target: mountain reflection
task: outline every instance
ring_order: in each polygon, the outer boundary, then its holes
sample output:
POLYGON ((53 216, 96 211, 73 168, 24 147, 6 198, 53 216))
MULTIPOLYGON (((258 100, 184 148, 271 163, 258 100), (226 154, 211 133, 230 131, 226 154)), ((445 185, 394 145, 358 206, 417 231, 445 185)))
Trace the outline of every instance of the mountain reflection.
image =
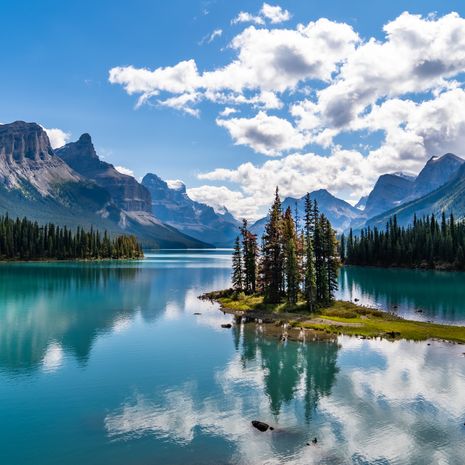
POLYGON ((58 368, 60 359, 67 353, 77 358, 81 363, 85 363, 97 336, 113 330, 119 331, 138 314, 147 322, 152 322, 170 308, 184 309, 186 294, 191 287, 211 278, 211 273, 200 274, 195 272, 188 274, 180 269, 143 266, 132 263, 89 263, 58 263, 54 264, 31 263, 27 264, 3 264, 0 268, 0 366, 11 371, 27 372, 43 365, 47 371, 51 367, 58 368))

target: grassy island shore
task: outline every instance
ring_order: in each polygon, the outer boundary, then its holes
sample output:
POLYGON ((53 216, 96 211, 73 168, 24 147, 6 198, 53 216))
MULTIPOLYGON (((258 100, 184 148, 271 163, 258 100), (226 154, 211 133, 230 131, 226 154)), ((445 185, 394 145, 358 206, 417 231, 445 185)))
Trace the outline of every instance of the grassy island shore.
POLYGON ((238 294, 231 290, 224 290, 203 294, 202 299, 219 302, 222 311, 240 317, 262 320, 264 324, 279 325, 283 323, 288 323, 289 327, 299 331, 306 330, 311 331, 311 339, 323 339, 341 334, 369 338, 403 339, 421 341, 432 339, 442 340, 459 343, 465 343, 465 327, 424 322, 404 319, 394 314, 358 305, 354 303, 345 301, 335 301, 331 306, 320 308, 312 314, 308 312, 305 302, 299 302, 293 306, 286 303, 272 304, 264 304, 262 296, 238 294))

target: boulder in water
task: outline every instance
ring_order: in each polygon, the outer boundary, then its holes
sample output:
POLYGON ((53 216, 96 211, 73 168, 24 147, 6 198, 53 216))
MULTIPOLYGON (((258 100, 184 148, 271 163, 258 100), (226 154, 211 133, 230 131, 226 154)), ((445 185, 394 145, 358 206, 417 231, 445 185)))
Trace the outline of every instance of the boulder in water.
POLYGON ((260 431, 262 432, 266 432, 269 429, 271 432, 273 429, 275 429, 266 423, 260 421, 254 420, 251 422, 253 426, 254 427, 260 431))

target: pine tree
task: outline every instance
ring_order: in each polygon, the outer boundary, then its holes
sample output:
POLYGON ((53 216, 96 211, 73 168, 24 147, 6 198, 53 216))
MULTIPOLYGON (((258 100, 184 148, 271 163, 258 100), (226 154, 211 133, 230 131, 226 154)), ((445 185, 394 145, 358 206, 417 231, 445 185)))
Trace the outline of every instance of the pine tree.
POLYGON ((264 288, 264 300, 268 303, 278 303, 283 293, 283 258, 282 237, 283 227, 281 202, 278 188, 276 188, 275 199, 269 213, 269 219, 265 227, 265 231, 263 239, 262 279, 264 288))
POLYGON ((288 207, 284 215, 283 222, 283 245, 285 269, 285 277, 286 293, 287 299, 290 304, 294 304, 297 303, 299 286, 298 281, 297 243, 297 239, 295 226, 290 207, 288 207))
POLYGON ((327 280, 328 286, 326 299, 327 303, 331 303, 334 299, 335 293, 338 287, 338 283, 337 276, 340 263, 337 251, 338 247, 335 231, 332 228, 331 224, 327 218, 325 218, 324 233, 326 237, 325 241, 326 247, 326 258, 327 280))
POLYGON ((243 273, 242 252, 241 248, 240 239, 238 235, 235 242, 235 246, 233 255, 232 260, 233 269, 232 274, 232 283, 234 290, 239 291, 243 291, 243 273))
POLYGON ((244 269, 243 280, 243 288, 247 293, 252 294, 256 292, 257 272, 257 259, 258 249, 255 235, 250 232, 248 228, 248 223, 246 219, 244 219, 241 229, 242 241, 242 256, 244 269))
POLYGON ((313 236, 314 228, 313 224, 312 207, 311 199, 309 194, 307 194, 305 200, 305 223, 304 227, 305 241, 304 245, 305 249, 305 257, 304 292, 310 312, 314 310, 316 298, 316 281, 315 260, 313 248, 313 236))

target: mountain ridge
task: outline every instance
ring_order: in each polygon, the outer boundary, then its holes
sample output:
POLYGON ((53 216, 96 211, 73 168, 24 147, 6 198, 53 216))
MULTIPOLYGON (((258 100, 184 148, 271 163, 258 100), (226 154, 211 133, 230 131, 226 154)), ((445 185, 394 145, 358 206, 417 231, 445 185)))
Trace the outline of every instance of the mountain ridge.
MULTIPOLYGON (((11 216, 25 216, 42 224, 51 222, 64 226, 105 229, 112 234, 136 234, 144 247, 198 247, 203 248, 210 245, 190 237, 159 221, 148 212, 141 210, 124 210, 117 205, 108 191, 93 181, 78 173, 56 154, 44 129, 38 124, 19 121, 0 126, 0 213, 7 213, 11 216)), ((85 136, 81 142, 88 144, 90 137, 85 136)))

